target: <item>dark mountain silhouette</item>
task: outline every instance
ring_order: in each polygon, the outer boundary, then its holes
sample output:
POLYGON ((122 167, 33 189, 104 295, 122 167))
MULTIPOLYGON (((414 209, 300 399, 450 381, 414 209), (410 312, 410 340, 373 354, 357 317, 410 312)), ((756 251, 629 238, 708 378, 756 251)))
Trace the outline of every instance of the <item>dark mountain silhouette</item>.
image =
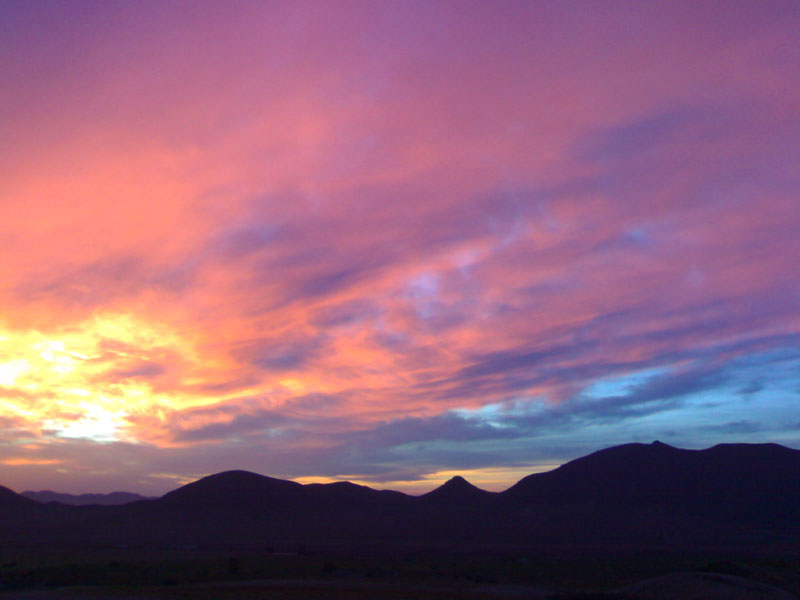
POLYGON ((303 485, 296 482, 273 478, 245 471, 228 471, 206 477, 177 489, 157 500, 157 504, 176 506, 183 508, 210 507, 223 510, 228 509, 240 510, 246 508, 262 510, 294 508, 301 507, 307 508, 318 505, 391 503, 407 496, 399 492, 389 491, 381 491, 348 482, 340 482, 325 484, 318 483, 303 485))
POLYGON ((505 500, 521 504, 565 505, 587 503, 620 507, 661 507, 694 512, 726 510, 734 512, 753 509, 762 514, 765 503, 770 507, 772 516, 777 509, 782 513, 794 513, 800 501, 800 452, 774 444, 721 444, 705 450, 683 450, 658 442, 650 444, 631 444, 609 448, 575 460, 549 472, 529 475, 501 494, 505 500))
POLYGON ((0 487, 0 540, 29 540, 73 542, 221 545, 316 542, 333 543, 494 544, 692 547, 706 546, 790 547, 800 550, 800 451, 773 444, 730 444, 702 450, 683 450, 657 442, 650 444, 629 444, 599 451, 566 464, 550 472, 530 475, 500 494, 481 490, 459 476, 421 497, 344 482, 306 485, 242 471, 230 471, 205 477, 158 498, 117 506, 69 506, 37 503, 0 487))
POLYGON ((62 504, 78 506, 93 505, 120 505, 142 500, 149 499, 147 497, 134 493, 117 491, 106 494, 94 493, 74 495, 74 494, 60 493, 48 490, 41 491, 26 491, 21 493, 21 496, 40 503, 57 502, 62 504))
MULTIPOLYGON (((347 482, 302 485, 298 483, 264 476, 244 471, 228 471, 206 477, 177 489, 156 500, 129 505, 128 522, 146 522, 159 523, 160 533, 194 544, 228 543, 232 540, 321 539, 351 539, 381 537, 393 534, 386 529, 393 516, 402 512, 402 505, 411 498, 399 492, 377 490, 347 482)), ((137 536, 148 536, 146 529, 135 532, 137 536)), ((111 523, 106 531, 111 531, 115 524, 111 523)))
POLYGON ((515 511, 525 523, 521 530, 535 530, 544 539, 634 540, 650 543, 761 543, 768 539, 789 539, 784 533, 797 530, 800 525, 800 452, 774 444, 723 444, 704 450, 683 450, 656 441, 651 444, 629 444, 606 449, 575 460, 552 471, 526 477, 500 495, 506 510, 515 511))
POLYGON ((376 490, 369 487, 348 482, 336 482, 327 484, 316 483, 304 486, 310 502, 315 503, 323 503, 329 507, 336 506, 358 506, 362 507, 384 505, 389 506, 404 502, 409 496, 400 492, 388 490, 376 490))
POLYGON ((298 501, 302 494, 303 485, 295 482, 268 477, 245 471, 235 470, 208 476, 170 492, 158 500, 159 504, 187 509, 212 509, 217 510, 254 508, 260 510, 288 506, 298 501))
POLYGON ((475 486, 460 476, 455 476, 439 487, 419 497, 420 502, 452 504, 454 508, 461 504, 468 504, 485 501, 494 496, 495 494, 479 488, 475 486))
POLYGON ((295 514, 304 514, 306 522, 336 512, 336 517, 343 518, 349 513, 367 514, 371 511, 388 509, 409 498, 400 492, 381 491, 348 482, 302 485, 296 482, 278 479, 243 471, 229 471, 203 478, 167 494, 153 503, 152 510, 176 510, 186 514, 213 510, 220 514, 265 518, 278 515, 293 519, 295 514))
POLYGON ((37 505, 37 503, 22 496, 5 487, 0 486, 0 512, 4 512, 8 515, 12 515, 17 511, 23 511, 28 512, 34 509, 37 505))
POLYGON ((460 476, 455 476, 439 487, 423 495, 413 498, 412 504, 405 512, 404 521, 409 530, 416 531, 419 538, 427 538, 447 540, 454 542, 472 542, 486 538, 485 525, 491 520, 496 494, 478 488, 460 476))

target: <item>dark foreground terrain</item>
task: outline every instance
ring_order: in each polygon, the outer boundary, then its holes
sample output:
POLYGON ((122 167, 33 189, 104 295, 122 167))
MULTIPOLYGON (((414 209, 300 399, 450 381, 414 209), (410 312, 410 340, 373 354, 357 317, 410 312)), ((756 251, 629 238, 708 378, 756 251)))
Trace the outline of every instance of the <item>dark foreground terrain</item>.
POLYGON ((69 506, 56 502, 40 503, 0 488, 0 594, 10 598, 445 598, 642 598, 788 599, 800 597, 800 452, 777 445, 723 445, 700 451, 681 450, 657 442, 613 447, 571 462, 551 472, 528 476, 502 493, 489 493, 457 477, 430 493, 417 497, 345 483, 304 485, 236 470, 206 477, 159 498, 115 506, 69 506))
POLYGON ((800 597, 800 557, 689 553, 643 550, 607 554, 597 549, 539 550, 516 548, 472 550, 405 548, 363 548, 342 549, 306 548, 299 552, 216 552, 197 550, 66 548, 58 549, 4 548, 2 574, 5 588, 0 597, 32 600, 54 598, 92 599, 109 598, 204 599, 335 599, 398 598, 439 599, 452 598, 477 599, 505 598, 643 600, 664 598, 746 600, 764 599, 785 600, 800 597))

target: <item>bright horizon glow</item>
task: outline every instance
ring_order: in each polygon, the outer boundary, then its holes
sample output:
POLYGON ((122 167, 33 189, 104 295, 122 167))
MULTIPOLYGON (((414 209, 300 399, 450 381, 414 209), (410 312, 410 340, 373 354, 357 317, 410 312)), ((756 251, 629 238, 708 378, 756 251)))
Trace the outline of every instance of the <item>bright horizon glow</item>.
POLYGON ((156 496, 203 475, 236 468, 301 482, 348 479, 375 487, 426 491, 457 473, 483 488, 502 489, 528 474, 615 444, 658 439, 678 447, 701 448, 724 442, 776 442, 800 448, 800 287, 798 283, 800 124, 800 13, 796 2, 596 3, 573 0, 555 3, 450 1, 340 4, 308 2, 42 3, 8 0, 0 8, 0 203, 0 486, 79 493, 124 490, 156 496))

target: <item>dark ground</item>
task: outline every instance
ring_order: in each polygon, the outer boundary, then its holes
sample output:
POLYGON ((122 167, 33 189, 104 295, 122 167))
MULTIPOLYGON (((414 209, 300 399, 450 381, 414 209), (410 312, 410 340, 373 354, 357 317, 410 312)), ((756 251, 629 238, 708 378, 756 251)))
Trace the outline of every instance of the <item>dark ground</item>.
POLYGON ((668 598, 679 589, 681 598, 768 599, 800 598, 800 556, 715 550, 696 552, 645 549, 595 550, 587 548, 539 548, 507 547, 485 548, 361 547, 294 547, 250 549, 59 547, 3 547, 0 552, 0 596, 16 600, 131 598, 182 599, 319 599, 354 600, 358 599, 535 598, 598 600, 668 598), (626 586, 661 577, 657 584, 626 586), (708 582, 722 589, 715 594, 704 588, 708 582), (701 594, 692 597, 686 587, 701 594))

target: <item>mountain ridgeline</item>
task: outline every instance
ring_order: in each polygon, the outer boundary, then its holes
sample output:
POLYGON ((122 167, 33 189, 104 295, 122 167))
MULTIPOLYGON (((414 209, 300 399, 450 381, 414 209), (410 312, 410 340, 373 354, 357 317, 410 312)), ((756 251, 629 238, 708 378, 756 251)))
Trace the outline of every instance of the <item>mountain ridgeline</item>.
POLYGON ((48 490, 41 491, 26 491, 21 494, 24 497, 41 503, 56 502, 63 504, 80 506, 87 505, 121 505, 149 498, 138 494, 126 492, 112 492, 107 494, 93 493, 74 495, 76 494, 59 493, 48 490))
POLYGON ((230 471, 205 477, 158 498, 113 506, 71 506, 56 502, 41 504, 0 487, 0 542, 18 540, 137 544, 250 545, 371 542, 393 544, 491 544, 695 547, 699 545, 800 548, 800 451, 773 444, 728 444, 697 451, 680 449, 658 442, 617 446, 577 459, 549 472, 529 475, 504 492, 494 493, 477 488, 459 476, 427 494, 415 496, 343 482, 305 485, 243 471, 230 471))

